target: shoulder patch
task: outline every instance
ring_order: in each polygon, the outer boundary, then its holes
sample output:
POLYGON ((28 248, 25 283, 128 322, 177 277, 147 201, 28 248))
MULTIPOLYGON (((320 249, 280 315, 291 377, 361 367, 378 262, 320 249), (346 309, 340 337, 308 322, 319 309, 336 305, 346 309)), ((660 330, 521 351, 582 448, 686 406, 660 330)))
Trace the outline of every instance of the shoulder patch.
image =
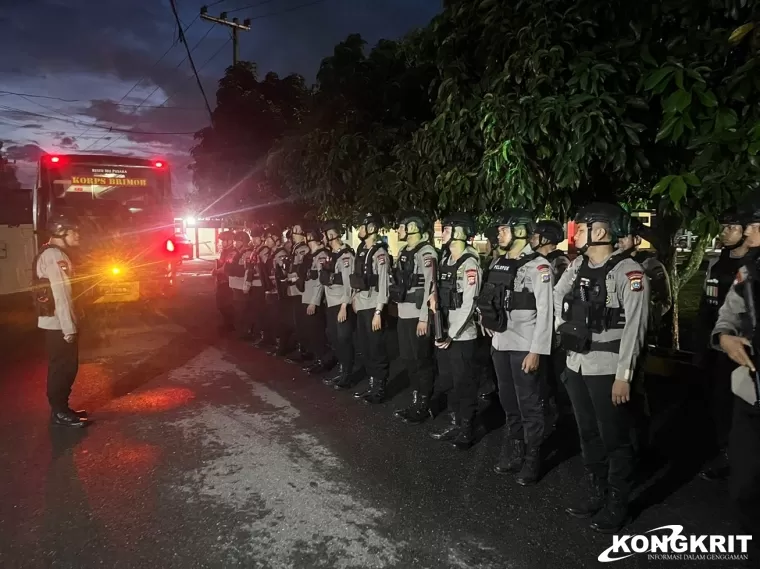
POLYGON ((344 256, 343 263, 344 267, 349 267, 351 262, 350 258, 346 256, 345 258, 344 256))
POLYGON ((541 282, 543 283, 547 283, 551 282, 551 274, 547 272, 541 272, 541 282))
POLYGON ((57 264, 61 270, 63 272, 68 275, 69 271, 69 265, 67 261, 65 260, 59 260, 58 259, 57 264))
POLYGON ((743 275, 741 270, 738 270, 736 276, 735 275, 734 285, 742 283, 744 279, 743 275))
POLYGON ((642 281, 644 274, 640 271, 631 271, 626 273, 626 277, 628 278, 631 291, 638 292, 643 289, 643 281, 642 281))
POLYGON ((432 254, 428 253, 423 256, 424 267, 431 267, 433 266, 434 258, 432 254))
POLYGON ((550 266, 545 264, 542 264, 536 267, 536 269, 540 272, 550 271, 550 266))
POLYGON ((475 285, 477 280, 477 270, 475 269, 468 269, 465 273, 467 279, 467 283, 470 285, 475 285))

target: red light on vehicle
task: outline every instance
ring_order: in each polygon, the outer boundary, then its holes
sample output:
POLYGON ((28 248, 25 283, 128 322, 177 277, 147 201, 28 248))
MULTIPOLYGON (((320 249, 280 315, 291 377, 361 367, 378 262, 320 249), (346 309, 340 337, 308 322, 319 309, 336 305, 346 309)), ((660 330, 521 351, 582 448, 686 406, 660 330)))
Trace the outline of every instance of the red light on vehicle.
POLYGON ((174 252, 175 250, 175 246, 174 242, 170 239, 166 241, 165 246, 165 247, 168 252, 174 252))
POLYGON ((52 156, 51 158, 50 156, 50 162, 55 163, 59 163, 60 161, 60 157, 56 156, 52 156))
POLYGON ((161 161, 156 161, 154 164, 155 167, 158 168, 163 168, 165 164, 161 161))

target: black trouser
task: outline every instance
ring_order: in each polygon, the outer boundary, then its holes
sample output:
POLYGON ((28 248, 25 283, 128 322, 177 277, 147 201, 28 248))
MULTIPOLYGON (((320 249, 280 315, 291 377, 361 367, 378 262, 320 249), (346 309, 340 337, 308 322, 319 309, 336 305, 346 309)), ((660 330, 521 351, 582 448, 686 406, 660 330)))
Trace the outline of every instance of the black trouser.
POLYGON ((473 420, 477 410, 478 377, 474 364, 476 345, 476 339, 461 341, 452 341, 447 349, 437 349, 437 355, 439 374, 451 383, 452 387, 448 395, 448 408, 455 413, 460 420, 473 420))
POLYGON ((397 322, 397 329, 400 358, 409 377, 412 388, 422 396, 431 397, 434 385, 433 342, 429 327, 426 336, 417 336, 417 326, 420 321, 416 318, 403 319, 399 318, 397 322))
POLYGON ((327 347, 326 336, 325 307, 321 305, 315 307, 314 315, 310 315, 306 312, 309 305, 302 303, 297 311, 296 320, 297 330, 301 333, 302 341, 304 348, 318 359, 326 362, 333 358, 327 347))
POLYGON ((541 374, 542 380, 542 399, 547 400, 552 398, 556 398, 558 390, 558 386, 561 381, 561 377, 566 367, 566 363, 567 355, 565 350, 560 346, 553 346, 550 358, 542 358, 547 361, 542 361, 542 365, 547 365, 545 372, 541 374))
POLYGON ((268 318, 267 309, 265 302, 264 290, 262 286, 252 286, 249 292, 250 301, 251 327, 251 331, 255 334, 259 334, 264 333, 268 318))
POLYGON ((78 335, 70 344, 64 340, 64 333, 60 330, 46 330, 45 335, 48 358, 47 395, 52 412, 60 412, 68 410, 68 401, 78 370, 78 335))
POLYGON ((386 341, 386 335, 385 331, 387 326, 384 316, 382 326, 379 331, 373 331, 372 327, 372 323, 375 313, 375 309, 358 310, 357 314, 357 327, 358 343, 362 351, 362 356, 364 368, 368 375, 382 382, 387 381, 389 373, 389 365, 386 341))
POLYGON ((716 449, 723 449, 728 446, 729 436, 732 426, 732 415, 734 408, 734 396, 731 390, 731 374, 737 366, 725 353, 711 350, 707 359, 709 367, 709 372, 706 377, 707 381, 707 396, 713 441, 716 449))
POLYGON ((235 320, 235 329, 238 336, 241 338, 247 337, 251 327, 251 299, 248 293, 238 289, 232 289, 235 320))
POLYGON ((289 350, 295 340, 295 323, 296 311, 301 305, 301 296, 283 296, 278 302, 280 310, 278 315, 277 326, 278 326, 277 335, 283 345, 289 350))
POLYGON ((500 402, 505 412, 507 420, 508 435, 511 439, 524 440, 528 446, 537 447, 542 443, 545 429, 543 408, 541 402, 541 392, 542 388, 541 367, 545 365, 546 358, 542 357, 538 372, 526 373, 522 370, 522 363, 528 353, 524 352, 492 350, 492 356, 498 382, 500 402))
POLYGON ((327 334, 333 351, 342 367, 347 373, 351 373, 353 369, 354 359, 353 330, 354 328, 354 314, 350 307, 346 307, 346 320, 343 322, 338 322, 337 318, 341 305, 327 307, 326 314, 326 324, 327 334))
POLYGON ((738 397, 734 396, 733 422, 730 437, 729 456, 731 471, 729 482, 730 495, 743 531, 754 536, 749 545, 751 559, 760 560, 760 546, 757 542, 760 537, 760 410, 747 403, 738 397))
POLYGON ((615 375, 586 376, 567 368, 563 377, 564 383, 571 401, 579 433, 583 460, 585 467, 599 476, 606 477, 610 486, 622 492, 625 496, 629 495, 634 458, 631 436, 631 419, 628 404, 616 406, 612 403, 612 387, 615 380, 615 375))
POLYGON ((217 282, 216 287, 216 305, 223 318, 223 322, 226 327, 233 327, 235 322, 232 290, 226 282, 217 282))
POLYGON ((491 348, 492 340, 490 336, 480 336, 476 341, 475 365, 478 371, 478 394, 490 394, 495 392, 497 380, 491 355, 491 348))

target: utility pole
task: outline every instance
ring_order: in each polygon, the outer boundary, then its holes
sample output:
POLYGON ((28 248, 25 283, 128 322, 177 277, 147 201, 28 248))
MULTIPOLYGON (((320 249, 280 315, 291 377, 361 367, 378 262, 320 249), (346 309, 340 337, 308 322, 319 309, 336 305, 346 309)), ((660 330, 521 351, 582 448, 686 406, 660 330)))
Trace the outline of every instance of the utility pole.
POLYGON ((233 48, 233 65, 237 64, 238 60, 238 33, 240 30, 249 32, 251 19, 245 19, 241 25, 238 18, 233 18, 231 21, 227 19, 227 12, 222 12, 219 17, 209 16, 207 5, 200 8, 200 17, 205 20, 231 28, 232 32, 233 48))

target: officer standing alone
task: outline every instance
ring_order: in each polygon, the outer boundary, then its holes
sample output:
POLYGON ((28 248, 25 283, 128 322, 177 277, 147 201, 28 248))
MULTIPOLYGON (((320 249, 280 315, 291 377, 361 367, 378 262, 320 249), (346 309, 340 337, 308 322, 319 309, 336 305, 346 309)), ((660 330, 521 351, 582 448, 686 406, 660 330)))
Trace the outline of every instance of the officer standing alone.
POLYGON ((572 404, 580 437, 582 456, 589 484, 589 493, 584 501, 567 509, 568 514, 581 518, 592 517, 591 529, 604 533, 614 533, 620 530, 628 520, 628 504, 634 459, 631 437, 632 418, 628 403, 639 357, 645 342, 649 304, 649 285, 641 266, 627 255, 614 252, 618 240, 625 232, 625 213, 617 205, 596 203, 583 208, 576 217, 577 229, 575 243, 581 255, 572 262, 554 290, 555 313, 562 345, 567 351, 567 367, 563 379, 572 404))
POLYGON ((757 542, 760 537, 760 378, 758 372, 760 357, 760 335, 758 329, 760 314, 760 203, 756 202, 747 206, 749 210, 745 219, 745 244, 750 250, 740 268, 721 308, 712 336, 712 345, 722 350, 739 367, 733 371, 731 378, 715 377, 716 381, 727 381, 733 392, 733 419, 730 435, 729 451, 730 467, 729 490, 742 530, 753 537, 750 543, 750 560, 756 563, 760 558, 760 547, 757 542))
POLYGON ((438 259, 437 252, 429 241, 430 221, 420 212, 414 211, 401 216, 398 228, 399 239, 405 242, 405 247, 401 250, 393 272, 393 282, 390 288, 390 299, 397 304, 398 310, 397 332, 400 358, 407 372, 412 388, 412 401, 410 405, 394 412, 395 416, 410 424, 422 424, 430 415, 430 401, 434 385, 433 340, 429 318, 428 301, 435 281, 438 259))
POLYGON ((477 407, 478 378, 474 363, 478 331, 475 319, 475 301, 479 293, 482 271, 478 257, 467 251, 469 242, 476 234, 475 222, 469 214, 456 212, 443 220, 443 239, 450 253, 445 262, 440 265, 435 295, 431 303, 435 311, 441 313, 434 318, 442 325, 435 330, 436 357, 440 376, 448 379, 452 386, 448 396, 448 406, 452 413, 452 423, 442 430, 430 434, 436 440, 453 441, 454 446, 461 450, 468 450, 475 442, 474 423, 477 407))
POLYGON ((358 235, 361 242, 354 261, 354 270, 351 275, 351 285, 354 290, 354 302, 357 318, 357 339, 362 352, 364 367, 369 376, 368 390, 355 393, 354 397, 372 405, 384 401, 389 369, 385 330, 388 324, 384 321, 384 309, 388 301, 391 259, 386 244, 380 240, 379 232, 383 226, 382 218, 375 214, 366 214, 359 224, 358 235))
POLYGON ((354 312, 348 309, 352 302, 352 291, 350 279, 354 262, 354 251, 341 240, 342 226, 337 221, 328 221, 323 225, 324 237, 331 250, 330 260, 321 267, 319 279, 323 285, 327 307, 326 312, 327 335, 333 350, 338 359, 339 367, 337 375, 324 380, 325 384, 334 386, 339 389, 350 388, 354 359, 354 344, 353 340, 354 322, 354 312))
POLYGON ((528 211, 511 208, 497 217, 499 245, 508 252, 488 270, 478 301, 482 327, 492 336, 492 356, 498 380, 500 401, 507 417, 501 455, 495 470, 499 473, 519 472, 515 481, 524 486, 535 483, 539 478, 541 470, 540 450, 545 430, 544 413, 541 401, 542 381, 541 374, 545 372, 553 341, 554 332, 553 321, 552 272, 547 260, 530 248, 528 240, 533 231, 533 219, 528 211))
POLYGON ((85 427, 88 423, 86 411, 72 411, 69 406, 69 397, 78 372, 78 333, 72 288, 74 271, 68 251, 79 246, 80 239, 78 225, 64 215, 55 215, 48 223, 49 242, 41 248, 33 263, 33 291, 38 314, 38 328, 45 330, 45 338, 48 357, 47 395, 51 410, 51 422, 56 425, 72 427, 85 427))

